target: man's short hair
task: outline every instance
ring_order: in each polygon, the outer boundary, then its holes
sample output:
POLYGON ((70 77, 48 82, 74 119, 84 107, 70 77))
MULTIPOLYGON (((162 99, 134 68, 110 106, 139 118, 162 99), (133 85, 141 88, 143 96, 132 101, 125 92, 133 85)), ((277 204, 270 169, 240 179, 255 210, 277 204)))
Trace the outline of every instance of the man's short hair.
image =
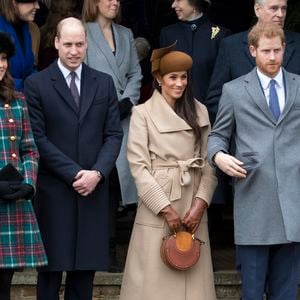
POLYGON ((276 37, 280 37, 282 44, 285 43, 285 38, 283 29, 278 25, 271 22, 267 23, 260 21, 253 26, 248 35, 248 44, 253 46, 256 48, 258 47, 259 41, 261 37, 271 38, 276 37))
POLYGON ((67 24, 71 25, 74 24, 78 25, 82 27, 85 34, 86 36, 86 30, 81 20, 77 18, 73 17, 69 17, 62 19, 58 24, 56 30, 56 36, 59 40, 61 36, 61 34, 62 28, 67 24))

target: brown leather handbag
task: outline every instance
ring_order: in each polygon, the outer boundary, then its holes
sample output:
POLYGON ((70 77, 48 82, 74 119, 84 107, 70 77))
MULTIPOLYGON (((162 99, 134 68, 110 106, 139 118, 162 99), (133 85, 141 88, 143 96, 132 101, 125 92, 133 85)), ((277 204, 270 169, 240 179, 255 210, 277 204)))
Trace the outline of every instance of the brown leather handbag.
POLYGON ((194 236, 194 235, 186 231, 180 231, 176 233, 163 238, 160 251, 163 262, 169 267, 173 269, 180 270, 187 270, 191 268, 196 264, 199 259, 200 255, 200 250, 201 244, 205 243, 194 236))

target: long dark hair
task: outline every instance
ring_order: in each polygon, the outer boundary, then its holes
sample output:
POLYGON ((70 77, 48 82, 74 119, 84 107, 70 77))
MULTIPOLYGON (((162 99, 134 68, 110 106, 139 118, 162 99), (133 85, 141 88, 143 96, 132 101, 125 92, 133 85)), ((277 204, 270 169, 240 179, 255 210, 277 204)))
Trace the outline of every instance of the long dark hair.
MULTIPOLYGON (((188 82, 185 90, 182 96, 176 101, 174 110, 178 116, 184 120, 192 129, 195 137, 195 146, 198 146, 200 142, 201 134, 201 129, 198 122, 198 117, 196 111, 195 99, 194 99, 190 82, 190 75, 188 72, 188 82)), ((161 94, 161 88, 158 83, 156 79, 154 82, 154 88, 158 90, 161 94)))
POLYGON ((10 74, 8 70, 8 68, 5 73, 5 74, 0 82, 0 99, 5 102, 3 103, 8 103, 12 100, 19 97, 20 95, 20 93, 16 92, 14 88, 14 83, 13 79, 10 74))

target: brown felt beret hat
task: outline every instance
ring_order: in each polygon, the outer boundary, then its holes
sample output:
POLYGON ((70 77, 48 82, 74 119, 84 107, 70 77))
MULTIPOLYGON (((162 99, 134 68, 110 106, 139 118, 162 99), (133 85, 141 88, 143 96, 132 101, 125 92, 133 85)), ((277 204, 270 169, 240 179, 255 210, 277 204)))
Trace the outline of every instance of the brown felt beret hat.
POLYGON ((176 41, 175 43, 167 47, 157 49, 153 50, 151 58, 151 73, 156 79, 160 78, 166 74, 173 72, 181 71, 185 71, 189 70, 192 66, 192 58, 184 52, 179 51, 175 51, 176 41))

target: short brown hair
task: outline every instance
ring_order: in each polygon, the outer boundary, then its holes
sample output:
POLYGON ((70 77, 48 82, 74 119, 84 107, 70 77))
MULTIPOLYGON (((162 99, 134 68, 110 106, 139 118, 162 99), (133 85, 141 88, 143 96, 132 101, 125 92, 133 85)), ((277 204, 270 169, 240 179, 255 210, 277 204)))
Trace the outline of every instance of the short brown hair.
POLYGON ((267 23, 260 21, 253 26, 248 35, 248 44, 256 48, 258 47, 259 41, 261 37, 271 38, 276 37, 280 37, 282 44, 285 43, 285 38, 283 29, 279 26, 278 25, 271 22, 267 23))
POLYGON ((17 23, 18 19, 19 21, 18 11, 16 7, 14 5, 13 0, 1 0, 0 3, 0 13, 4 18, 4 19, 10 23, 17 23))
POLYGON ((86 30, 81 20, 75 17, 69 17, 62 19, 58 24, 56 30, 56 36, 59 40, 60 39, 62 30, 64 26, 77 25, 81 27, 82 27, 83 31, 86 37, 86 30))

